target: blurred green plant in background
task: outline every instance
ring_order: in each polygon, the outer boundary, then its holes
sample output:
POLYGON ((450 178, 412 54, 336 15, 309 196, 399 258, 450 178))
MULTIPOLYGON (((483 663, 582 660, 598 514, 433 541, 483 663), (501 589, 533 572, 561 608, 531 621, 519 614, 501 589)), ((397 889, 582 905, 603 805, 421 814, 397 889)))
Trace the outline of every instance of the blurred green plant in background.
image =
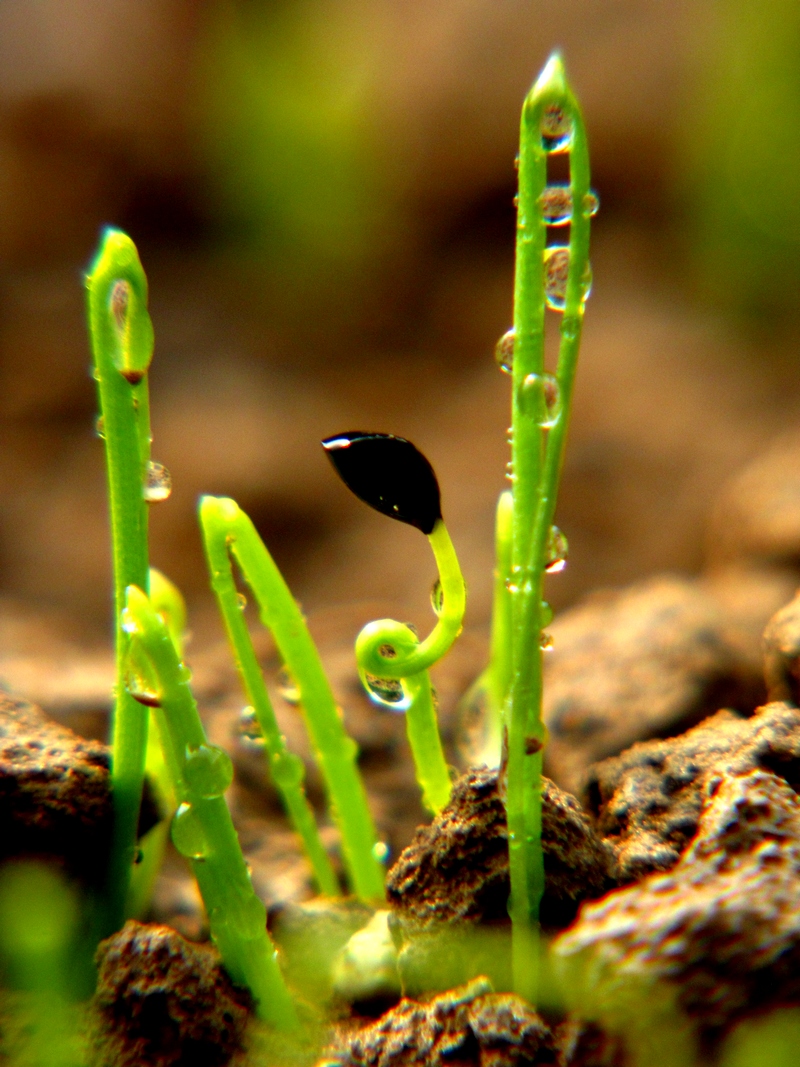
POLYGON ((727 309, 758 316, 796 314, 800 272, 800 7, 795 0, 765 0, 757 5, 745 0, 731 0, 719 8, 718 45, 684 109, 684 134, 689 160, 685 173, 677 179, 687 197, 698 283, 727 309))
POLYGON ((197 117, 214 207, 225 230, 241 238, 244 249, 255 255, 261 267, 279 275, 281 284, 301 297, 322 283, 342 292, 367 271, 373 258, 385 244, 393 216, 390 173, 375 116, 374 89, 377 76, 377 55, 369 41, 369 22, 359 18, 358 8, 332 0, 278 0, 274 3, 222 0, 210 7, 197 49, 200 84, 197 117))

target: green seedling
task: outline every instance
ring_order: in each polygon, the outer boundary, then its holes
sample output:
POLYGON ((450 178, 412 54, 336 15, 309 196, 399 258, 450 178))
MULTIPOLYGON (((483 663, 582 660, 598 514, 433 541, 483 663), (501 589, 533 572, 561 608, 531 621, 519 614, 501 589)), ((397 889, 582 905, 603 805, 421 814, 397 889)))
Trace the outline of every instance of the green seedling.
POLYGON ((410 441, 388 434, 349 432, 326 439, 323 445, 338 474, 355 495, 381 513, 420 529, 429 539, 440 575, 431 600, 439 620, 430 635, 422 642, 409 626, 390 619, 374 621, 362 629, 355 644, 360 679, 374 701, 392 710, 405 712, 409 741, 424 802, 436 814, 450 799, 451 782, 439 734, 429 669, 449 650, 462 628, 465 605, 465 587, 457 557, 441 513, 440 494, 437 478, 428 460, 410 441))
MULTIPOLYGON (((145 769, 163 818, 139 840, 135 866, 133 871, 126 908, 126 915, 140 917, 146 914, 150 904, 152 893, 163 859, 169 835, 170 823, 177 807, 177 801, 166 762, 157 722, 151 711, 147 740, 145 769)), ((183 659, 184 639, 186 628, 186 607, 180 591, 167 577, 153 567, 149 570, 150 602, 155 611, 163 618, 179 657, 183 659)))
POLYGON ((337 881, 319 837, 314 816, 303 791, 304 768, 299 756, 287 752, 243 618, 230 560, 234 558, 258 605, 261 621, 272 633, 286 667, 298 690, 300 703, 314 751, 324 777, 333 817, 340 830, 345 864, 353 890, 363 900, 377 903, 384 899, 383 873, 375 830, 356 761, 358 748, 345 730, 333 693, 298 605, 248 516, 231 499, 206 496, 200 502, 199 514, 212 584, 234 653, 240 677, 264 739, 271 771, 293 824, 302 839, 321 891, 333 895, 339 892, 337 881))
MULTIPOLYGON (((553 524, 585 304, 592 283, 588 258, 590 221, 598 202, 589 187, 589 157, 584 124, 559 56, 552 56, 525 100, 521 118, 518 207, 513 329, 498 342, 498 363, 512 378, 510 569, 505 592, 497 590, 495 632, 498 636, 510 626, 510 672, 503 652, 489 675, 506 689, 504 718, 507 731, 506 801, 509 841, 514 989, 535 1003, 537 993, 538 909, 545 884, 541 840, 541 776, 545 729, 542 717, 542 651, 550 641, 544 630, 552 614, 543 597, 544 574, 564 568, 567 541, 553 524), (562 313, 560 346, 555 376, 547 373, 544 365, 545 308, 562 313), (570 185, 548 185, 547 158, 554 153, 569 153, 570 185), (547 226, 570 225, 569 243, 547 244, 547 226)), ((507 516, 501 504, 501 545, 505 553, 507 516)), ((506 574, 507 560, 498 560, 498 575, 506 574)))
POLYGON ((167 765, 179 805, 172 824, 172 840, 179 852, 190 860, 207 911, 211 935, 232 978, 252 990, 259 1016, 278 1029, 294 1029, 297 1025, 297 1015, 279 967, 275 950, 266 931, 266 908, 255 893, 224 796, 233 779, 233 765, 225 750, 209 745, 189 685, 190 673, 180 660, 167 626, 141 589, 129 585, 121 621, 129 640, 126 664, 127 688, 133 699, 155 711, 167 765))
POLYGON ((118 928, 123 920, 136 847, 136 834, 145 767, 148 715, 126 690, 124 680, 128 641, 120 623, 127 585, 148 588, 148 494, 159 479, 159 467, 150 463, 150 427, 147 373, 153 350, 153 330, 147 310, 147 282, 134 244, 122 231, 107 229, 87 279, 89 323, 100 410, 97 429, 105 443, 114 581, 116 684, 112 731, 112 776, 114 828, 109 870, 105 930, 107 934, 118 928))

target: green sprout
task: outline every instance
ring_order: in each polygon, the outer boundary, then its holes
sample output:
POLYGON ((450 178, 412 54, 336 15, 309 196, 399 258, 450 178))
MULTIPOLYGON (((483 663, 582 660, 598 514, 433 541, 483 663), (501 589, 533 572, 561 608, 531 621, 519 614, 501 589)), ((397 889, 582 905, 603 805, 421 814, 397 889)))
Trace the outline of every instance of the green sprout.
POLYGON ((440 739, 429 668, 449 650, 462 628, 465 605, 465 586, 455 551, 441 513, 439 486, 429 461, 408 440, 388 434, 349 432, 326 439, 322 443, 338 474, 354 494, 381 513, 419 528, 429 539, 440 575, 431 600, 439 621, 423 642, 409 626, 387 618, 364 626, 356 641, 356 656, 361 680, 374 702, 396 711, 405 711, 408 737, 424 802, 431 811, 438 813, 450 799, 451 782, 440 739))
POLYGON ((121 623, 128 637, 127 688, 134 700, 154 710, 175 794, 180 803, 172 823, 172 840, 179 852, 190 860, 207 911, 211 935, 232 978, 252 990, 259 1016, 278 1029, 294 1029, 297 1025, 297 1015, 279 967, 275 950, 266 931, 266 907, 255 893, 224 796, 233 779, 232 761, 225 751, 208 743, 189 684, 190 673, 180 660, 167 625, 140 588, 128 586, 121 623))
POLYGON ((298 689, 306 726, 327 787, 332 814, 340 830, 344 860, 353 890, 362 900, 378 903, 384 900, 384 879, 374 825, 356 760, 358 747, 345 730, 333 693, 298 605, 248 516, 229 498, 202 497, 199 512, 212 584, 235 656, 242 683, 264 737, 272 774, 294 826, 301 836, 320 889, 331 896, 339 893, 337 881, 319 837, 313 813, 303 792, 303 765, 299 757, 288 752, 269 700, 243 617, 232 573, 231 557, 236 561, 259 606, 261 621, 272 633, 286 667, 298 689))
MULTIPOLYGON (((521 118, 518 209, 513 329, 498 343, 498 363, 512 375, 512 465, 511 566, 507 589, 510 606, 510 673, 499 660, 491 675, 507 686, 505 717, 508 737, 506 795, 511 889, 512 949, 515 990, 535 1003, 538 977, 538 911, 545 885, 541 840, 541 792, 542 754, 546 732, 542 717, 542 652, 549 639, 543 630, 553 615, 543 598, 544 574, 564 567, 567 541, 553 524, 585 304, 592 283, 588 259, 590 219, 597 209, 597 199, 590 190, 588 149, 583 120, 558 55, 552 55, 526 99, 521 118), (555 377, 544 370, 545 307, 562 313, 560 346, 555 377), (570 185, 548 185, 548 155, 569 152, 570 185), (547 244, 547 226, 570 225, 569 244, 547 244)), ((495 633, 502 633, 508 609, 502 591, 496 597, 495 633)), ((498 574, 504 574, 506 564, 498 562, 498 574)))
POLYGON ((90 332, 99 399, 98 433, 105 441, 114 581, 116 681, 112 734, 112 780, 114 824, 107 893, 107 913, 103 924, 107 934, 118 928, 123 920, 135 854, 137 826, 144 779, 148 713, 132 699, 124 684, 128 640, 120 621, 127 585, 148 589, 148 483, 156 468, 150 462, 150 427, 147 373, 153 350, 153 330, 147 310, 147 282, 133 241, 119 230, 107 229, 86 281, 90 332))

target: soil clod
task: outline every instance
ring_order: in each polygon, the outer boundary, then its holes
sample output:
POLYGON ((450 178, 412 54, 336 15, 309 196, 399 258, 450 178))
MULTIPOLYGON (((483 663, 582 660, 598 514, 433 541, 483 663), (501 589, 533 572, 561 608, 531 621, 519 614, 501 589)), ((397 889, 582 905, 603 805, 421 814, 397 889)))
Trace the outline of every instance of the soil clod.
MULTIPOLYGON (((444 923, 488 923, 506 920, 509 889, 507 832, 505 809, 499 793, 497 771, 471 770, 456 781, 450 802, 430 825, 419 829, 411 845, 406 848, 387 875, 388 899, 402 919, 422 929, 444 923)), ((614 884, 613 858, 575 799, 544 778, 543 783, 543 846, 546 884, 540 912, 544 926, 561 929, 573 919, 581 901, 600 896, 614 884)))
POLYGON ((554 1036, 539 1015, 523 999, 511 994, 494 994, 487 980, 479 978, 469 984, 440 995, 424 1003, 405 999, 373 1024, 349 1036, 325 1058, 325 1067, 448 1067, 528 1067, 556 1063, 554 1036))
POLYGON ((773 771, 794 786, 800 784, 800 710, 783 703, 771 703, 760 709, 748 720, 724 709, 680 737, 637 744, 619 756, 601 762, 593 768, 589 789, 590 806, 598 817, 598 830, 615 849, 620 880, 625 883, 674 866, 696 833, 709 781, 720 776, 745 774, 755 770, 773 771))
POLYGON ((717 601, 698 581, 661 576, 615 592, 597 593, 553 622, 554 649, 547 662, 543 714, 550 734, 545 753, 545 769, 557 784, 578 796, 584 791, 591 763, 619 753, 635 742, 678 734, 725 705, 749 713, 765 697, 760 665, 729 629, 717 601))
POLYGON ((577 1010, 593 1012, 612 1029, 648 1012, 659 989, 663 1025, 665 1004, 674 1003, 673 1034, 679 1034, 681 1014, 692 1021, 701 1048, 710 1049, 733 1023, 745 1016, 778 1005, 800 1003, 800 799, 781 777, 755 770, 749 774, 709 776, 706 780, 705 803, 695 840, 671 872, 655 875, 583 908, 575 925, 555 941, 554 952, 567 995, 577 1010))
POLYGON ((191 944, 169 927, 143 924, 129 919, 121 931, 100 944, 97 957, 99 976, 93 1007, 97 1027, 95 1041, 96 1067, 221 1067, 241 1051, 251 1000, 248 992, 233 985, 221 965, 217 952, 211 946, 191 944))

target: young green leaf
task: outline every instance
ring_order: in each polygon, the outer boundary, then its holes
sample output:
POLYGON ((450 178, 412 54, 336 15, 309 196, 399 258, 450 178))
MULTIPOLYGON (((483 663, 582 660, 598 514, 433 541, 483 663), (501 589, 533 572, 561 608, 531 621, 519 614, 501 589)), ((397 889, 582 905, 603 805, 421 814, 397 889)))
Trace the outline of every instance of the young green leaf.
POLYGON ((436 476, 429 461, 409 440, 390 434, 353 431, 326 438, 322 444, 335 469, 348 488, 360 499, 383 514, 416 527, 429 536, 441 516, 440 492, 436 476))

